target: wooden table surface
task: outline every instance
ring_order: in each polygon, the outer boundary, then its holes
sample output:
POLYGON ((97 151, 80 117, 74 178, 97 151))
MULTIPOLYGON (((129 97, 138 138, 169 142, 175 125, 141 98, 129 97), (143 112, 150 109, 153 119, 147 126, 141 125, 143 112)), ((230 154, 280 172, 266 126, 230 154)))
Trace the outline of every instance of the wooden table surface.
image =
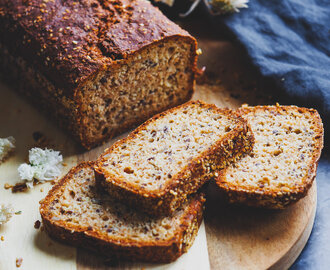
MULTIPOLYGON (((316 206, 316 185, 314 184, 307 197, 284 211, 269 211, 229 206, 223 202, 210 186, 205 218, 194 244, 189 251, 175 262, 167 265, 153 265, 121 262, 115 266, 108 266, 105 259, 82 249, 78 249, 60 244, 52 240, 42 231, 34 228, 34 222, 40 219, 38 203, 52 186, 48 183, 39 185, 27 192, 14 194, 4 188, 5 183, 15 183, 18 179, 17 166, 26 160, 29 149, 35 145, 33 133, 37 131, 45 135, 49 142, 49 147, 61 151, 66 162, 65 172, 80 161, 95 159, 107 147, 126 134, 121 135, 102 146, 87 152, 82 149, 67 135, 7 86, 0 83, 0 137, 13 136, 17 139, 17 148, 15 154, 6 162, 0 166, 0 203, 12 203, 16 211, 22 211, 21 215, 16 215, 6 224, 0 227, 0 236, 4 236, 4 241, 0 241, 0 269, 16 269, 15 262, 17 257, 23 259, 21 269, 134 269, 148 268, 155 269, 264 269, 268 268, 279 269, 288 268, 300 253, 307 240, 312 228, 316 206)), ((245 102, 251 105, 275 103, 263 90, 262 84, 238 48, 229 42, 199 32, 199 46, 203 52, 199 61, 200 67, 206 66, 205 75, 199 78, 193 99, 199 99, 224 107, 236 108, 245 102)))

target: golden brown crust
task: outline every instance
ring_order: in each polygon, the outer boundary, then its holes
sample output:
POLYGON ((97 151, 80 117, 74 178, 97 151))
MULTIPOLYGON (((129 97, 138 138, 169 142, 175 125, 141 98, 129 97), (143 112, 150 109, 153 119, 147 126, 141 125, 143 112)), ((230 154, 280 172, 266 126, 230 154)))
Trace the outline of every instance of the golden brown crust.
POLYGON ((240 117, 236 117, 237 124, 236 128, 225 134, 223 138, 214 143, 210 148, 199 156, 192 159, 180 173, 172 177, 171 183, 158 190, 152 192, 146 191, 126 182, 123 182, 110 176, 102 164, 107 161, 106 155, 112 151, 118 144, 122 144, 139 136, 140 131, 146 126, 167 114, 191 104, 196 104, 201 107, 210 109, 225 115, 232 115, 232 111, 228 109, 221 109, 215 106, 199 101, 191 101, 154 116, 135 130, 127 137, 119 141, 111 147, 106 150, 99 158, 94 166, 95 174, 97 181, 114 197, 133 207, 137 207, 147 213, 154 216, 169 215, 176 209, 183 204, 189 194, 196 192, 204 183, 214 177, 214 174, 239 158, 242 154, 251 152, 254 141, 253 135, 249 132, 249 128, 246 121, 240 117))
POLYGON ((20 55, 25 57, 33 63, 55 84, 72 97, 76 88, 94 75, 101 69, 108 65, 121 60, 141 49, 158 41, 177 36, 187 38, 191 42, 196 42, 189 34, 164 16, 160 11, 145 0, 121 0, 99 1, 84 0, 78 1, 65 1, 57 0, 44 2, 43 0, 2 0, 0 15, 0 34, 3 38, 3 42, 9 46, 11 50, 20 55))
POLYGON ((306 196, 316 176, 317 167, 323 146, 323 126, 322 121, 317 111, 313 109, 301 108, 294 106, 257 106, 255 107, 242 107, 237 110, 237 114, 241 115, 261 109, 262 110, 272 110, 279 113, 292 109, 298 110, 301 114, 310 114, 314 120, 316 128, 315 129, 317 133, 315 144, 315 148, 310 162, 308 165, 309 169, 307 175, 302 179, 302 183, 298 186, 294 186, 288 191, 284 191, 280 188, 275 188, 271 190, 254 189, 242 186, 238 186, 226 181, 226 170, 221 171, 218 178, 216 180, 217 185, 221 192, 227 198, 229 202, 234 203, 244 204, 249 206, 273 209, 283 209, 296 202, 300 199, 306 196))
POLYGON ((205 200, 203 191, 196 195, 189 205, 189 209, 182 219, 179 226, 174 234, 175 236, 170 241, 147 242, 138 243, 129 239, 121 240, 113 239, 92 228, 87 229, 79 225, 67 224, 66 222, 59 220, 54 221, 51 217, 51 213, 49 207, 56 196, 56 194, 61 193, 65 186, 72 178, 76 172, 86 167, 92 166, 93 162, 85 162, 71 169, 67 175, 60 180, 40 203, 40 212, 44 226, 46 231, 51 237, 64 243, 85 248, 102 254, 108 257, 113 258, 124 259, 132 261, 161 262, 170 262, 175 260, 184 253, 185 253, 193 242, 202 220, 203 207, 205 200))

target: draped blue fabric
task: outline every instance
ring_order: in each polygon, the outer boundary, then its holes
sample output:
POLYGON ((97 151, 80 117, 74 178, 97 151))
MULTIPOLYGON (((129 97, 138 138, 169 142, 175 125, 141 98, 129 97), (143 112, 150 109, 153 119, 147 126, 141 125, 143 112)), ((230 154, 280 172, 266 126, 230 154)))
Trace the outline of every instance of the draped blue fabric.
POLYGON ((259 70, 262 75, 273 80, 280 89, 285 92, 287 103, 316 108, 323 115, 323 120, 330 127, 330 0, 250 0, 248 9, 242 9, 239 13, 217 18, 216 21, 220 20, 245 49, 252 62, 259 70))

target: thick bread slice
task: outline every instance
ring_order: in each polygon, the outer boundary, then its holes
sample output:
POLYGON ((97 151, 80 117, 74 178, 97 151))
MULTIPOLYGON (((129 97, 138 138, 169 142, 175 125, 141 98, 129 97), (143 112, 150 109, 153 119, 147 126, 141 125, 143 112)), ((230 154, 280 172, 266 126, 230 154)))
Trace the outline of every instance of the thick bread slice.
POLYGON ((238 114, 247 119, 252 129, 255 139, 255 145, 252 153, 231 166, 222 171, 216 181, 217 185, 227 194, 230 202, 243 203, 252 206, 281 209, 297 201, 306 195, 316 175, 317 163, 320 157, 323 146, 323 127, 321 119, 317 111, 312 109, 301 108, 294 106, 259 106, 255 107, 243 107, 238 110, 238 114))
POLYGON ((228 109, 220 109, 213 105, 206 104, 200 101, 192 101, 157 115, 146 122, 134 131, 126 138, 117 142, 100 156, 95 165, 96 178, 112 196, 133 207, 155 216, 170 214, 184 202, 189 194, 196 192, 203 184, 215 175, 218 171, 237 159, 244 153, 252 151, 253 137, 248 128, 246 121, 236 116, 228 109))
POLYGON ((133 261, 137 260, 151 262, 169 262, 176 259, 189 249, 198 231, 202 219, 203 205, 205 200, 202 192, 193 195, 183 207, 179 209, 170 217, 154 218, 139 213, 115 201, 107 194, 97 189, 93 170, 90 163, 83 163, 72 169, 50 192, 45 199, 41 202, 40 211, 46 232, 53 238, 68 244, 86 248, 103 254, 109 257, 122 258, 133 261))

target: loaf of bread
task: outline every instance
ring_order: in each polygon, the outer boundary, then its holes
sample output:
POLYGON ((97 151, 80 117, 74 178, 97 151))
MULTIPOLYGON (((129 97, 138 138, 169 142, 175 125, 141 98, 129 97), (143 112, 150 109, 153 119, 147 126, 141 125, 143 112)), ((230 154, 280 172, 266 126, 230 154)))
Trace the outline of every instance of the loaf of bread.
POLYGON ((48 115, 56 119, 61 126, 69 130, 84 147, 90 148, 127 129, 142 122, 157 113, 189 100, 193 92, 196 67, 196 40, 178 26, 165 17, 160 11, 146 0, 111 0, 107 1, 93 0, 68 1, 54 0, 50 1, 38 0, 2 0, 0 6, 0 67, 2 78, 10 82, 48 115))
POLYGON ((241 203, 252 206, 281 209, 297 201, 306 195, 308 190, 311 186, 316 175, 317 164, 320 157, 323 144, 323 126, 319 114, 314 109, 299 108, 295 106, 259 106, 255 107, 243 107, 238 110, 238 114, 248 121, 252 129, 255 139, 255 143, 253 151, 248 155, 237 162, 233 165, 220 172, 219 176, 216 180, 217 184, 230 201, 234 203, 241 203))
POLYGON ((129 205, 154 216, 169 215, 185 202, 188 195, 194 193, 207 181, 216 175, 218 171, 237 159, 244 153, 251 151, 253 143, 253 137, 249 131, 246 121, 234 115, 231 110, 218 108, 214 105, 206 104, 200 101, 192 101, 157 115, 150 119, 131 133, 128 137, 121 140, 105 151, 97 161, 94 167, 96 174, 96 178, 113 197, 129 205))
POLYGON ((189 198, 187 202, 171 216, 159 218, 151 218, 135 211, 117 202, 110 196, 97 189, 91 163, 83 163, 72 169, 50 192, 45 199, 41 202, 40 211, 46 232, 53 238, 68 244, 86 248, 112 258, 124 259, 132 261, 161 262, 169 262, 176 259, 189 249, 198 231, 202 219, 204 199, 204 193, 198 193, 189 198))

